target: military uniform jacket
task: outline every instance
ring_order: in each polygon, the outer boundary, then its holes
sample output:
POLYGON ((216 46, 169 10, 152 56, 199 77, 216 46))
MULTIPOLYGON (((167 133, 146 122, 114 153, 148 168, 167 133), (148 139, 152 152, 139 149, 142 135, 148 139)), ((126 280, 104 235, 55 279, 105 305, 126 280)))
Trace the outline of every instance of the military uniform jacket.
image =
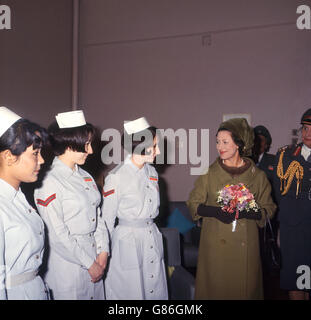
POLYGON ((39 212, 47 227, 49 247, 48 268, 45 279, 49 286, 52 290, 54 299, 104 299, 104 291, 102 282, 92 283, 88 270, 96 259, 97 254, 103 251, 107 251, 108 235, 104 222, 101 217, 100 202, 101 204, 101 197, 93 178, 85 171, 78 166, 73 171, 60 160, 56 157, 53 162, 51 169, 47 174, 44 180, 41 188, 35 190, 35 198, 39 212))
POLYGON ((262 219, 259 221, 243 219, 237 221, 236 231, 232 233, 232 225, 223 223, 215 218, 203 217, 203 221, 200 241, 195 294, 196 299, 263 299, 262 270, 259 249, 258 230, 257 226, 264 227, 266 216, 271 218, 276 207, 271 198, 271 186, 264 172, 257 168, 253 161, 244 159, 246 161, 251 161, 251 166, 243 173, 233 176, 223 169, 218 158, 209 168, 208 173, 199 177, 195 183, 195 187, 191 192, 187 203, 194 220, 201 218, 197 213, 198 204, 218 206, 217 202, 218 192, 226 185, 242 183, 250 190, 262 211, 262 219))
POLYGON ((156 170, 151 165, 146 164, 140 169, 133 164, 129 155, 124 162, 112 170, 106 178, 104 186, 103 217, 106 222, 112 240, 111 251, 111 258, 105 283, 106 299, 168 299, 165 265, 164 267, 162 235, 152 220, 158 215, 159 201, 158 178, 156 170), (115 228, 116 217, 120 221, 115 228))
POLYGON ((285 149, 285 152, 283 158, 283 173, 285 173, 292 161, 298 161, 303 168, 303 177, 300 191, 296 197, 297 187, 297 181, 295 176, 289 190, 287 194, 281 196, 280 185, 280 180, 277 176, 277 169, 275 170, 274 181, 275 187, 278 197, 280 216, 280 222, 284 225, 293 226, 305 223, 311 224, 311 163, 306 161, 301 154, 302 144, 297 145, 282 147, 277 155, 276 165, 278 163, 281 151, 285 149))
POLYGON ((37 271, 41 265, 44 249, 44 225, 42 220, 36 211, 30 206, 21 190, 16 191, 13 187, 0 178, 0 187, 1 191, 0 198, 0 300, 10 299, 11 300, 42 300, 48 298, 47 291, 44 283, 39 276, 34 276, 32 280, 28 281, 23 281, 18 285, 10 285, 10 277, 24 277, 37 271))

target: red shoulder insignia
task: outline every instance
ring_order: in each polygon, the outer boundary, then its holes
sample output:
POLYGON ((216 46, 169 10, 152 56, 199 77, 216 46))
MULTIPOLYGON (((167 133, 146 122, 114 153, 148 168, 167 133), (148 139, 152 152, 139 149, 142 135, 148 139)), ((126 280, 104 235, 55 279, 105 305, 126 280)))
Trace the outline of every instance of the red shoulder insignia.
POLYGON ((47 207, 52 201, 56 199, 56 194, 57 193, 53 194, 46 199, 47 200, 37 199, 37 204, 41 205, 42 206, 47 207))
POLYGON ((268 170, 269 170, 273 171, 274 169, 272 165, 270 165, 268 166, 268 170))
POLYGON ((87 182, 92 182, 92 178, 88 177, 84 177, 84 181, 87 182))
POLYGON ((298 156, 300 154, 302 147, 301 146, 297 146, 294 151, 293 154, 293 156, 298 156))
POLYGON ((103 191, 103 196, 106 197, 115 193, 115 191, 116 190, 112 189, 108 191, 107 192, 103 191))
POLYGON ((152 176, 151 175, 149 179, 152 181, 158 181, 157 177, 152 176))

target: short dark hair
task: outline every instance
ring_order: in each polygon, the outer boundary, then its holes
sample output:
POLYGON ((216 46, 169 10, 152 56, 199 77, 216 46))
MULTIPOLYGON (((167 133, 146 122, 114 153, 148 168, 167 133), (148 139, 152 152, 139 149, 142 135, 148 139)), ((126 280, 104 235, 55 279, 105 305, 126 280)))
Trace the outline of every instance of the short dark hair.
POLYGON ((241 139, 234 133, 232 131, 225 128, 219 128, 216 135, 221 131, 227 131, 231 133, 232 138, 234 142, 238 147, 239 155, 242 156, 244 155, 245 145, 245 144, 242 139, 241 139))
POLYGON ((68 148, 74 151, 81 152, 85 153, 86 151, 85 146, 88 141, 92 141, 95 133, 95 129, 92 125, 88 123, 82 126, 70 128, 60 128, 55 120, 48 128, 49 136, 50 143, 54 153, 57 156, 64 154, 68 148))
POLYGON ((156 136, 157 132, 157 128, 153 126, 151 126, 139 132, 129 135, 125 132, 123 134, 121 140, 121 144, 123 148, 127 151, 132 154, 134 153, 135 154, 146 155, 146 149, 151 148, 149 147, 153 146, 153 141, 156 136))
POLYGON ((0 152, 7 150, 10 150, 12 154, 16 156, 20 156, 27 148, 33 145, 33 149, 37 149, 41 148, 43 144, 47 141, 48 136, 46 130, 37 124, 30 121, 26 119, 20 119, 11 126, 5 132, 0 138, 0 152))

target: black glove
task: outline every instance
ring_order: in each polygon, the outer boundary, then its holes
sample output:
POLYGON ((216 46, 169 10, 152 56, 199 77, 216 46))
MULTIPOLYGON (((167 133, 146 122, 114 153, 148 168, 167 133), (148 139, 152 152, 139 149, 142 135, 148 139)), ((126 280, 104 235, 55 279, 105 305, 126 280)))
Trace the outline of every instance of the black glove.
POLYGON ((230 214, 225 212, 219 207, 210 206, 206 206, 202 204, 198 205, 197 214, 203 217, 214 217, 218 219, 220 221, 224 223, 228 224, 232 223, 235 219, 235 213, 230 214))
POLYGON ((262 216, 261 210, 259 210, 256 212, 253 210, 248 211, 244 210, 240 212, 239 213, 238 219, 244 219, 242 218, 253 220, 261 220, 262 216))

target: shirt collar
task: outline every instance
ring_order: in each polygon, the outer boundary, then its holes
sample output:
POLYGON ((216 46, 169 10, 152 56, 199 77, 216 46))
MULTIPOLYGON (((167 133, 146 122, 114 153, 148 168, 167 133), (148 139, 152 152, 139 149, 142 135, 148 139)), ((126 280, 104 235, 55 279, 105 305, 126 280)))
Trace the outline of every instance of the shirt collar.
POLYGON ((301 150, 301 155, 303 156, 306 161, 307 161, 307 159, 309 156, 311 152, 311 151, 310 147, 309 149, 304 143, 301 150))
POLYGON ((0 181, 1 195, 7 199, 12 201, 14 199, 18 192, 21 192, 20 188, 18 191, 12 186, 4 180, 2 179, 0 179, 0 181))
POLYGON ((57 168, 57 170, 61 172, 61 174, 65 177, 63 178, 68 178, 74 174, 75 172, 80 173, 79 165, 75 164, 75 170, 73 170, 57 157, 55 157, 53 161, 52 166, 53 168, 57 168))
POLYGON ((259 156, 258 161, 258 165, 260 163, 263 157, 264 153, 263 153, 259 156))

